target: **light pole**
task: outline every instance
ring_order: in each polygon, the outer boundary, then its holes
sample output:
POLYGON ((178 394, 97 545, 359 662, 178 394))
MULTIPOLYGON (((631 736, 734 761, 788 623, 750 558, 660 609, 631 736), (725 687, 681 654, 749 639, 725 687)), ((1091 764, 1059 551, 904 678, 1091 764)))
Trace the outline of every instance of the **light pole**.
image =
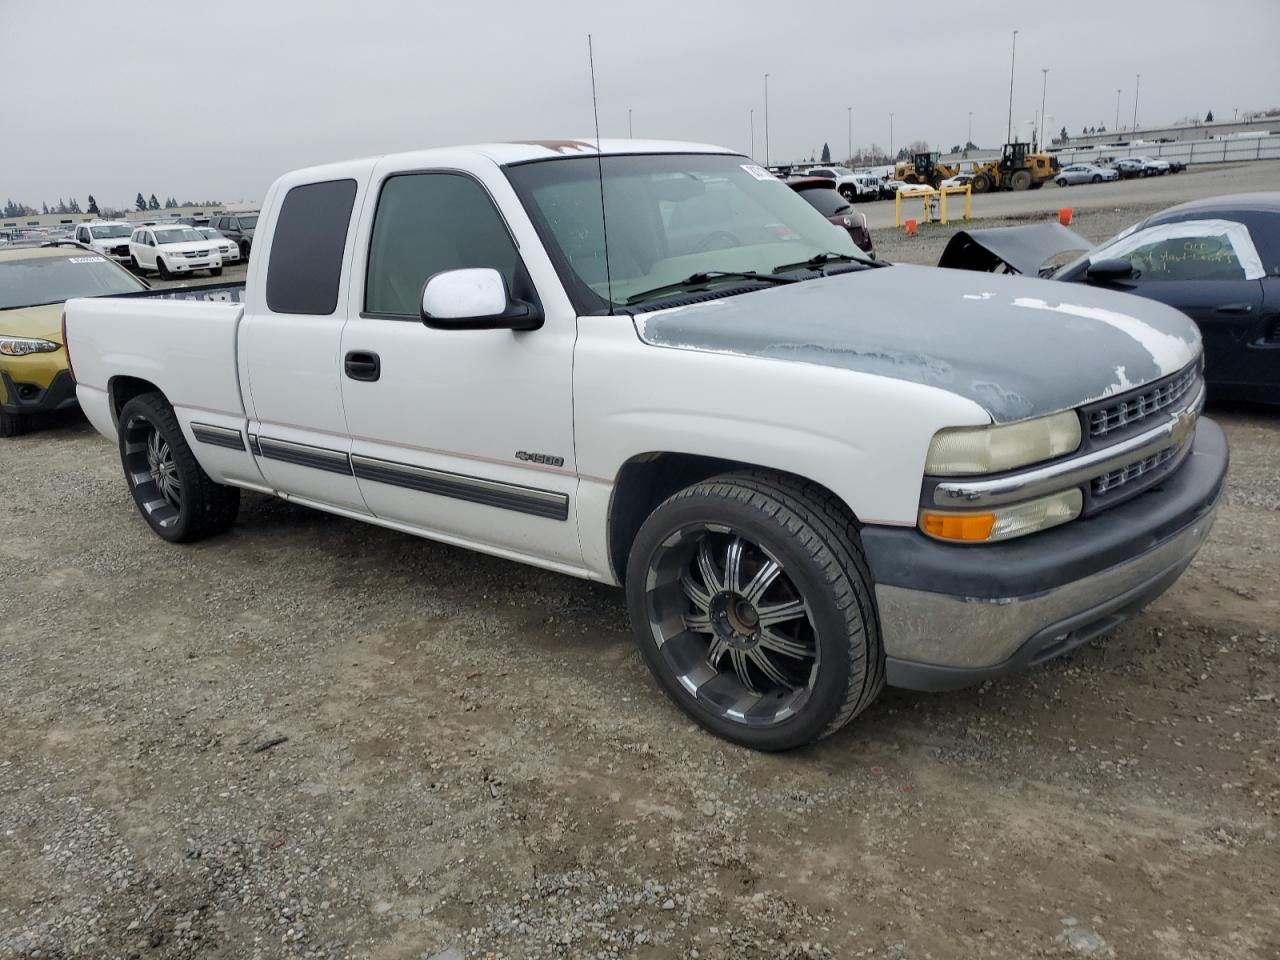
POLYGON ((1010 86, 1008 116, 1007 133, 1006 142, 1012 141, 1012 106, 1014 82, 1014 68, 1016 60, 1016 38, 1019 31, 1015 29, 1012 34, 1010 86))
POLYGON ((632 108, 628 108, 628 126, 629 138, 633 138, 632 117, 632 108))
POLYGON ((970 110, 968 113, 968 132, 965 149, 967 153, 969 145, 973 143, 972 138, 972 118, 973 114, 970 110))
POLYGON ((890 139, 889 137, 890 147, 889 154, 890 162, 893 163, 895 155, 893 150, 894 140, 894 125, 894 112, 889 112, 890 126, 890 139))
POLYGON ((749 156, 750 155, 754 161, 754 109, 749 110, 750 140, 751 147, 749 156))
POLYGON ((1134 110, 1133 121, 1133 125, 1132 129, 1136 132, 1137 128, 1138 99, 1140 84, 1140 74, 1137 74, 1135 84, 1134 110))
MULTIPOLYGON (((1047 89, 1047 80, 1048 68, 1042 68, 1042 73, 1043 77, 1042 84, 1042 102, 1040 114, 1040 131, 1039 136, 1044 136, 1045 114, 1045 97, 1047 89)), ((1040 144, 1037 142, 1036 149, 1040 149, 1040 144)))
POLYGON ((770 163, 770 153, 768 111, 768 85, 769 73, 764 73, 764 133, 766 157, 766 168, 770 163))
POLYGON ((848 132, 847 155, 847 162, 851 163, 852 159, 852 118, 851 120, 852 106, 847 107, 848 119, 848 132))
POLYGON ((1122 90, 1118 88, 1116 92, 1117 93, 1116 108, 1114 131, 1118 133, 1119 131, 1119 114, 1121 95, 1122 90))

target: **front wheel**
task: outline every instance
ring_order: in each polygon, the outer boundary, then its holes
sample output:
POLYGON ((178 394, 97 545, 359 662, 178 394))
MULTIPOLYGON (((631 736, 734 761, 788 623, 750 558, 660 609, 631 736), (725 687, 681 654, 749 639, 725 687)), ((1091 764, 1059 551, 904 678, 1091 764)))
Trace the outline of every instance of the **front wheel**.
POLYGON ((668 694, 695 721, 720 736, 753 749, 775 751, 798 747, 837 731, 872 702, 884 685, 884 666, 870 577, 853 519, 833 495, 802 480, 761 470, 722 475, 684 489, 662 503, 642 525, 631 551, 626 579, 629 613, 646 662, 668 694))
POLYGON ((173 278, 173 274, 169 270, 162 257, 158 256, 157 255, 156 262, 159 277, 164 280, 169 280, 173 278))
POLYGON ((30 415, 10 413, 0 410, 0 438, 10 438, 18 436, 29 431, 31 427, 30 415))
POLYGON ((210 268, 209 272, 211 277, 220 277, 223 272, 223 267, 217 267, 215 268, 210 268))
POLYGON ((119 416, 119 450, 127 483, 139 511, 156 534, 170 542, 194 542, 226 531, 234 523, 239 503, 239 489, 218 484, 207 475, 191 451, 171 406, 159 392, 138 395, 125 404, 119 416))
POLYGON ((1101 175, 1096 174, 1091 177, 1091 183, 1101 183, 1102 179, 1101 175))

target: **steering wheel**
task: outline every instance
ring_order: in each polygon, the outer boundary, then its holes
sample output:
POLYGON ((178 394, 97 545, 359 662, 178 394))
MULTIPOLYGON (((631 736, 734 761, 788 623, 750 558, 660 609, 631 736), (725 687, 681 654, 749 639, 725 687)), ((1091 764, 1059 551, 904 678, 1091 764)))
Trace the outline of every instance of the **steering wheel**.
POLYGON ((692 252, 696 253, 735 248, 742 245, 738 237, 726 231, 718 230, 708 234, 695 244, 692 252))

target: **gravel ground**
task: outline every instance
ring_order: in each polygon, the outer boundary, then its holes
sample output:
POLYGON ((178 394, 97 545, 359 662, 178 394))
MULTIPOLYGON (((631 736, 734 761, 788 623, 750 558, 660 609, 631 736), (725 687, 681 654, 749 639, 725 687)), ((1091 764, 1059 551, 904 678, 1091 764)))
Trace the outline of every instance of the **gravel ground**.
MULTIPOLYGON (((662 697, 632 645, 620 592, 247 494, 231 534, 190 548, 165 545, 135 515, 113 447, 78 419, 0 446, 5 509, 0 561, 0 957, 84 958, 465 957, 827 958, 1070 957, 1248 960, 1280 957, 1280 545, 1280 412, 1243 407, 1210 409, 1228 430, 1233 456, 1226 506, 1202 554, 1170 593, 1109 637, 1030 673, 951 695, 887 692, 859 721, 813 748, 779 757, 748 753, 701 733, 662 697)), ((1135 207, 1081 221, 1087 234, 1103 236, 1143 214, 1135 207)))

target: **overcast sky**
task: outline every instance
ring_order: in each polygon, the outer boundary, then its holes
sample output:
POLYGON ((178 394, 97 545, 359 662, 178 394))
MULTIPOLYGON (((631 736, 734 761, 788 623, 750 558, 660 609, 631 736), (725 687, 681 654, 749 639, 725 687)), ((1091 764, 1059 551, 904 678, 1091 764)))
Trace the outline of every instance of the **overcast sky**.
POLYGON ((853 107, 853 145, 888 144, 892 110, 895 146, 920 138, 944 149, 964 141, 972 110, 974 140, 983 147, 1003 143, 1007 120, 1011 30, 1018 28, 1014 123, 1030 120, 1041 104, 1041 68, 1049 68, 1046 111, 1053 129, 1115 122, 1117 88, 1121 88, 1121 123, 1132 123, 1135 74, 1140 72, 1139 124, 1280 106, 1280 0, 1087 0, 1018 4, 987 2, 757 2, 753 0, 588 0, 449 0, 244 0, 148 5, 79 0, 0 0, 0 51, 5 91, 0 106, 0 195, 33 204, 94 193, 101 204, 130 205, 136 192, 202 200, 260 200, 272 178, 289 169, 338 159, 454 143, 590 135, 592 127, 586 33, 594 33, 602 136, 626 136, 630 107, 636 136, 700 140, 749 151, 749 110, 755 109, 757 158, 764 160, 764 72, 769 71, 770 160, 804 158, 827 140, 838 157, 846 151, 848 106, 853 107))

